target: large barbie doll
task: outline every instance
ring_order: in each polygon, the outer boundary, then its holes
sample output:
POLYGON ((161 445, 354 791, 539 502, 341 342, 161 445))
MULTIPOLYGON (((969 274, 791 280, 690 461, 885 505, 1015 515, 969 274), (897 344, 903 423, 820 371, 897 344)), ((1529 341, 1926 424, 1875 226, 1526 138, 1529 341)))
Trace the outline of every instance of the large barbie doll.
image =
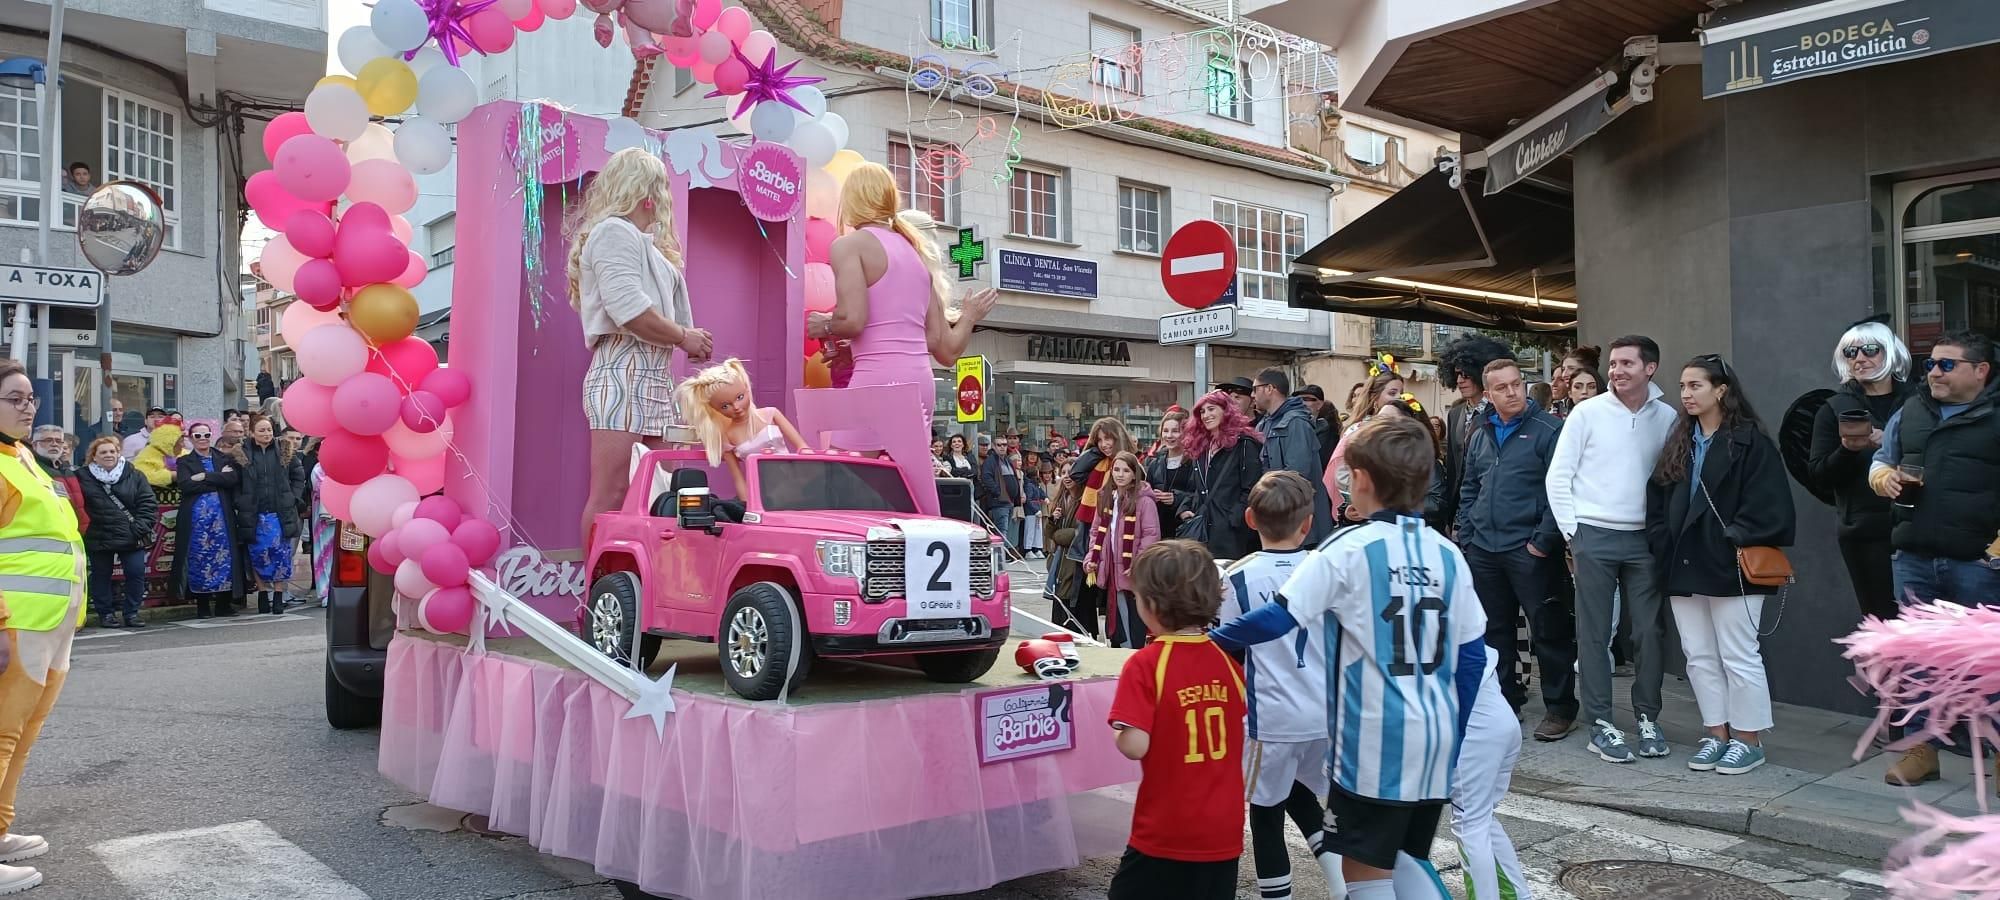
POLYGON ((711 465, 728 465, 739 499, 748 495, 742 459, 759 452, 778 452, 787 448, 801 452, 811 452, 804 439, 782 411, 774 407, 756 407, 748 372, 739 359, 730 358, 685 380, 678 389, 679 406, 703 444, 711 465))

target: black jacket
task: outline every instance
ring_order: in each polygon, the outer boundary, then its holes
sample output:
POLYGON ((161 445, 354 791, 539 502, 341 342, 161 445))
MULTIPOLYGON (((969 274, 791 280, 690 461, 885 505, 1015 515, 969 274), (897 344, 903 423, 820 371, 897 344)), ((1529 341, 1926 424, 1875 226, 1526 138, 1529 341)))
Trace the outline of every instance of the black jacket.
POLYGON ((1839 537, 1887 541, 1893 524, 1890 501, 1874 493, 1867 480, 1874 450, 1850 451, 1841 445, 1838 426, 1839 415, 1850 410, 1868 412, 1873 428, 1885 430, 1889 416, 1902 407, 1919 388, 1909 382, 1896 381, 1888 415, 1876 416, 1858 382, 1848 381, 1818 411, 1815 418, 1808 460, 1808 474, 1818 486, 1834 494, 1839 537))
POLYGON ((1647 530, 1649 546, 1660 567, 1663 593, 1672 596, 1704 595, 1719 597, 1775 593, 1778 589, 1741 580, 1736 549, 1753 546, 1790 546, 1794 538, 1795 514, 1789 481, 1780 455, 1771 439, 1755 428, 1740 426, 1720 432, 1713 438, 1699 475, 1707 495, 1684 480, 1665 484, 1648 481, 1647 530))
POLYGON ((1923 556, 1964 561, 1981 560, 2000 529, 2000 410, 1996 410, 2000 380, 1995 381, 1965 410, 1941 422, 1939 403, 1926 391, 1918 391, 1903 407, 1897 429, 1901 463, 1924 466, 1924 487, 1914 509, 1894 505, 1892 543, 1895 549, 1923 556))
POLYGON ((1194 511, 1198 498, 1198 478, 1195 461, 1190 457, 1183 456, 1179 466, 1169 470, 1166 453, 1158 453, 1146 462, 1146 477, 1159 509, 1160 538, 1165 539, 1172 538, 1177 534, 1180 523, 1180 510, 1194 511))
POLYGON ((951 477, 963 479, 973 483, 976 491, 978 488, 978 475, 975 461, 968 457, 966 466, 959 466, 948 452, 941 460, 942 466, 950 472, 951 477))
POLYGON ((1259 432, 1264 435, 1263 464, 1266 471, 1291 471, 1305 478, 1314 492, 1313 525, 1307 541, 1315 546, 1333 530, 1333 510, 1323 481, 1324 469, 1319 460, 1319 436, 1313 429, 1313 419, 1301 399, 1294 397, 1288 399, 1260 423, 1259 432))
POLYGON ((1547 499, 1546 476, 1561 429, 1561 422, 1530 398, 1521 420, 1502 448, 1496 444, 1497 428, 1488 414, 1473 428, 1466 450, 1456 506, 1456 540, 1462 544, 1469 543, 1489 552, 1504 553, 1521 549, 1531 542, 1546 555, 1555 556, 1562 548, 1562 538, 1547 499))
POLYGON ((114 484, 107 485, 88 469, 80 473, 79 480, 91 523, 84 537, 86 550, 93 553, 145 550, 153 546, 159 515, 155 496, 144 475, 128 463, 123 465, 122 474, 114 484))
POLYGON ((232 554, 232 572, 237 575, 232 593, 239 598, 242 594, 242 575, 246 570, 243 559, 236 555, 238 530, 236 497, 242 473, 241 464, 237 458, 221 451, 212 451, 216 470, 209 473, 197 455, 192 452, 182 455, 176 463, 175 483, 182 495, 175 527, 175 557, 170 584, 177 597, 191 596, 186 589, 186 550, 193 539, 194 507, 200 497, 216 493, 220 496, 222 524, 229 537, 228 545, 232 554), (196 474, 205 475, 199 480, 193 479, 196 474))
POLYGON ((308 478, 301 461, 285 443, 275 440, 267 447, 259 447, 254 440, 248 440, 234 452, 243 472, 236 498, 239 533, 245 536, 254 534, 257 520, 264 512, 277 514, 285 539, 295 539, 300 532, 299 499, 308 490, 308 478))
POLYGON ((1003 455, 997 452, 988 454, 985 460, 981 463, 978 482, 978 494, 983 506, 987 508, 1022 505, 1024 498, 1019 469, 1004 471, 1002 467, 1003 455))
POLYGON ((1469 402, 1461 398, 1448 406, 1444 420, 1446 424, 1445 455, 1442 461, 1445 475, 1444 493, 1445 507, 1438 512, 1446 522, 1456 522, 1460 486, 1463 478, 1465 457, 1473 427, 1486 408, 1484 400, 1469 402))
POLYGON ((1224 560, 1240 558, 1260 548, 1260 541, 1245 520, 1249 492, 1264 472, 1260 445, 1249 436, 1244 436, 1233 446, 1198 462, 1198 493, 1194 510, 1202 519, 1207 535, 1206 544, 1215 558, 1224 560))

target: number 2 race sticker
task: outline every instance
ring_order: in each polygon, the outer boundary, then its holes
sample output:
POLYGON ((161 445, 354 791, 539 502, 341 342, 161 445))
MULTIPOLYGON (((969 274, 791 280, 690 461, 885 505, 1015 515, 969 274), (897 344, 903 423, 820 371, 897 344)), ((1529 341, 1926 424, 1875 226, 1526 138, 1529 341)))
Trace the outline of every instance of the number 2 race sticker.
POLYGON ((904 587, 907 600, 907 617, 916 619, 967 618, 973 615, 971 604, 970 561, 972 542, 966 526, 950 522, 904 520, 897 523, 903 531, 905 543, 904 587))

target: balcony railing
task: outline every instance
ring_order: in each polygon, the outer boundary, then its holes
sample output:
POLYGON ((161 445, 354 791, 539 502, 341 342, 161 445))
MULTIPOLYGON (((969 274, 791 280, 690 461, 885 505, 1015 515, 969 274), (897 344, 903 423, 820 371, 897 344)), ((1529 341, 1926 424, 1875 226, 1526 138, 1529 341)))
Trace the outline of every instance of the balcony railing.
POLYGON ((1375 319, 1373 326, 1373 337, 1370 346, 1375 353, 1387 352, 1402 356, 1415 356, 1421 354, 1423 347, 1423 323, 1380 319, 1375 319))

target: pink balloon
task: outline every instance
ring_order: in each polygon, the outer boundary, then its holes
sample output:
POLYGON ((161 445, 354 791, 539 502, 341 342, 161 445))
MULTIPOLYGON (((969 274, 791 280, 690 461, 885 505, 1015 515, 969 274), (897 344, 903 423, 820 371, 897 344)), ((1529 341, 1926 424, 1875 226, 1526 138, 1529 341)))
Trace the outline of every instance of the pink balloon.
POLYGON ((576 0, 539 0, 538 7, 548 19, 563 20, 574 14, 577 6, 576 0))
POLYGON ((396 424, 400 418, 401 394, 389 378, 370 372, 363 372, 347 379, 335 389, 333 404, 335 418, 343 428, 358 435, 380 435, 396 424))
POLYGON ((341 212, 338 224, 342 229, 352 226, 364 230, 393 230, 391 214, 378 204, 367 201, 356 201, 341 212))
POLYGON ((381 437, 395 454, 401 458, 416 459, 438 456, 447 450, 453 431, 451 419, 448 415, 445 423, 431 433, 418 433, 399 422, 381 437))
POLYGON ((391 465, 394 472, 410 481, 419 492, 429 494, 443 489, 445 479, 445 458, 441 453, 419 457, 408 457, 392 454, 391 465))
POLYGON ((408 268, 409 249, 391 234, 386 227, 376 228, 344 220, 337 233, 334 260, 345 286, 354 287, 389 281, 399 276, 408 268))
POLYGON ((691 21, 694 27, 700 29, 708 29, 714 26, 721 11, 721 0, 694 0, 691 21))
POLYGON ((323 213, 331 210, 331 203, 311 203, 292 196, 279 182, 275 171, 265 170, 252 175, 246 184, 245 195, 260 223, 273 230, 281 231, 292 213, 305 209, 313 209, 323 213))
POLYGON ((411 501, 398 506, 391 519, 393 529, 400 529, 414 518, 418 505, 418 501, 411 501))
POLYGON ((327 259, 309 259, 297 271, 293 279, 294 291, 309 307, 324 311, 336 308, 341 301, 342 281, 337 265, 327 259))
POLYGON ((307 257, 323 259, 330 257, 333 251, 335 231, 332 221, 324 214, 316 210, 299 210, 287 217, 284 233, 291 246, 307 257))
POLYGON ((754 27, 754 22, 748 12, 741 7, 732 6, 722 10, 716 20, 715 28, 727 36, 733 43, 740 44, 746 39, 754 27))
POLYGON ((270 238, 261 250, 258 265, 263 278, 282 291, 294 291, 296 273, 308 258, 291 246, 287 238, 281 234, 270 238))
POLYGON ((698 59, 690 68, 690 74, 699 83, 709 85, 714 84, 716 65, 698 59))
POLYGON ((321 202, 336 200, 349 186, 351 174, 344 152, 333 140, 313 134, 295 136, 284 143, 273 163, 273 168, 286 191, 298 199, 310 202, 321 202))
POLYGON ((358 333, 344 324, 321 326, 308 333, 294 348, 296 358, 304 378, 335 388, 364 370, 367 362, 367 345, 358 333))
POLYGON ((412 336, 403 339, 374 347, 370 350, 367 370, 390 378, 400 392, 407 393, 416 389, 425 377, 438 368, 439 362, 435 349, 421 338, 412 336))
POLYGON ((659 43, 669 63, 679 68, 687 68, 699 61, 698 38, 664 35, 659 38, 659 43))
POLYGON ((401 420, 404 426, 420 434, 425 434, 435 431, 439 426, 449 408, 435 394, 419 389, 404 398, 400 410, 401 420))
POLYGON ((728 36, 719 31, 709 31, 699 36, 696 41, 698 55, 701 61, 714 65, 718 65, 731 58, 734 45, 728 36))
POLYGON ((470 590, 461 585, 438 588, 428 593, 419 601, 417 615, 420 624, 427 630, 440 634, 464 634, 471 628, 477 604, 470 590))
POLYGON ((469 563, 463 550, 448 541, 431 547, 421 555, 420 559, 426 579, 443 587, 455 587, 465 585, 469 575, 469 563))
MULTIPOLYGON (((350 199, 357 203, 367 202, 379 205, 385 212, 393 214, 405 212, 413 207, 417 198, 417 190, 412 174, 395 159, 368 159, 353 165, 351 183, 343 186, 350 199)), ((502 20, 512 34, 511 23, 506 23, 503 16, 502 20)))
POLYGON ((392 559, 389 550, 395 533, 391 531, 389 535, 370 544, 366 554, 367 560, 371 568, 382 574, 393 576, 402 559, 392 559))
POLYGON ((505 13, 495 5, 482 10, 465 20, 466 27, 475 47, 484 54, 492 55, 507 51, 515 41, 516 29, 505 13))
POLYGON ((448 531, 454 529, 464 518, 464 514, 458 502, 448 497, 439 495, 426 497, 418 503, 417 517, 438 523, 448 531))
MULTIPOLYGON (((425 579, 419 559, 405 559, 398 567, 393 579, 396 591, 400 595, 411 598, 422 598, 437 590, 437 586, 425 579)), ((419 616, 421 621, 423 606, 419 604, 419 616)))
POLYGON ((545 21, 545 14, 538 8, 531 8, 528 15, 512 21, 512 26, 520 32, 531 33, 538 31, 545 21))
POLYGON ((413 239, 413 225, 401 214, 388 217, 392 233, 399 240, 407 244, 413 239))
POLYGON ((487 520, 476 518, 467 518, 453 530, 451 541, 464 551, 470 565, 483 566, 490 562, 499 549, 501 538, 499 530, 487 520))
MULTIPOLYGON (((319 486, 320 501, 334 518, 341 521, 351 521, 352 516, 351 507, 352 498, 355 490, 353 486, 325 478, 319 486)), ((290 421, 290 403, 286 404, 288 421, 290 421)))
POLYGON ((648 32, 660 34, 671 34, 675 29, 677 22, 677 0, 627 0, 623 7, 623 14, 632 23, 648 32))
POLYGON ((451 535, 449 528, 435 521, 419 517, 413 517, 407 523, 397 527, 390 535, 398 540, 403 557, 420 559, 431 547, 450 541, 451 535))
POLYGON ((406 480, 396 475, 382 474, 369 479, 355 490, 352 502, 355 526, 371 537, 379 537, 392 529, 391 518, 400 504, 417 502, 419 496, 414 487, 406 480))
POLYGON ((409 260, 407 266, 402 273, 392 279, 392 283, 407 289, 417 286, 427 277, 428 269, 427 262, 423 256, 413 251, 408 251, 409 260))
POLYGON ((777 42, 774 36, 767 31, 759 29, 752 32, 740 43, 740 50, 745 57, 756 63, 762 63, 776 46, 777 42))
MULTIPOLYGON (((727 97, 741 94, 745 88, 749 76, 747 67, 739 60, 731 58, 716 66, 714 74, 714 86, 727 97)), ((730 9, 741 9, 735 6, 730 9)))
POLYGON ((337 431, 337 422, 333 415, 332 404, 334 389, 300 377, 283 392, 283 411, 288 424, 307 434, 324 437, 337 431))
MULTIPOLYGON (((380 437, 358 435, 336 429, 325 437, 320 449, 320 464, 329 480, 348 485, 362 486, 381 475, 388 465, 390 456, 388 447, 380 437)), ((393 506, 383 512, 385 525, 394 511, 393 506)))
POLYGON ((830 246, 837 236, 837 229, 827 220, 819 218, 810 218, 806 225, 805 236, 807 259, 809 263, 830 263, 830 246))
POLYGON ((835 288, 835 277, 830 265, 823 263, 809 263, 804 266, 804 292, 806 309, 811 312, 829 312, 836 306, 835 288))
POLYGON ((371 544, 371 548, 382 547, 384 559, 389 562, 389 568, 384 574, 393 574, 394 568, 409 556, 402 548, 400 541, 400 528, 389 532, 374 540, 371 544))
POLYGON ((267 160, 275 160, 281 148, 292 137, 313 133, 304 112, 288 112, 278 116, 266 125, 262 140, 262 146, 267 160))
POLYGON ((307 333, 320 326, 329 324, 343 325, 337 312, 319 310, 306 303, 294 303, 286 305, 279 324, 279 333, 284 339, 287 345, 296 346, 307 333))
POLYGON ((463 372, 447 368, 438 368, 425 375, 421 383, 421 389, 437 396, 449 408, 456 408, 468 400, 473 389, 469 379, 463 372))

